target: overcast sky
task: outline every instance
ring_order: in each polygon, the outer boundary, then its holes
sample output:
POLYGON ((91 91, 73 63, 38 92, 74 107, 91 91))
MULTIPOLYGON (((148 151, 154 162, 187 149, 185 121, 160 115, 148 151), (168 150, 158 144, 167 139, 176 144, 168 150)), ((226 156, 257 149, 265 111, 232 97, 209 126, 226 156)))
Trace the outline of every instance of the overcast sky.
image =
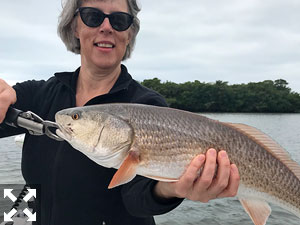
MULTIPOLYGON (((231 84, 281 79, 287 80, 291 89, 300 93, 300 0, 294 0, 163 0, 140 0, 142 10, 139 16, 141 23, 141 29, 138 36, 135 50, 131 58, 125 62, 134 79, 141 80, 157 77, 164 81, 168 80, 178 83, 197 80, 205 82, 214 82, 218 80, 227 81, 231 84)), ((1 2, 0 27, 0 77, 12 83, 30 79, 46 79, 58 71, 74 71, 80 64, 80 57, 68 52, 56 33, 57 19, 61 9, 61 0, 14 0, 1 2)))

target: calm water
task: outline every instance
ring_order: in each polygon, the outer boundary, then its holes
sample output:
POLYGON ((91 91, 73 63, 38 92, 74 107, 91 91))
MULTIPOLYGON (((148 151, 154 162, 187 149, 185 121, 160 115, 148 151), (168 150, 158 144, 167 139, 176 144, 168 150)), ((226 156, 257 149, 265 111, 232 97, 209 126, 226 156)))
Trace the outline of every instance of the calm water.
MULTIPOLYGON (((158 225, 193 225, 197 224, 206 225, 254 225, 237 200, 234 198, 232 199, 221 199, 212 201, 206 204, 186 200, 177 208, 171 212, 155 218, 158 225)), ((288 151, 295 160, 300 164, 300 114, 203 114, 211 118, 226 122, 244 123, 256 127, 269 135, 288 151)), ((21 148, 16 146, 13 138, 8 138, 4 139, 0 139, 0 184, 9 184, 13 183, 22 184, 24 183, 20 170, 21 148)), ((286 211, 278 207, 271 205, 272 209, 272 213, 267 223, 270 225, 300 225, 300 219, 286 211)), ((8 208, 2 204, 0 208, 1 213, 8 208)))

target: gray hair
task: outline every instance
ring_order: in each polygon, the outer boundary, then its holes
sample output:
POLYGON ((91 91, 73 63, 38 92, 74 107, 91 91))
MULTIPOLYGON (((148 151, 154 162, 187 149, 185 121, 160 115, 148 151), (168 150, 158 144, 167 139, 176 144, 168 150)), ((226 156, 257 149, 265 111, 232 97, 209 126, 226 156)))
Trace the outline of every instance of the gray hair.
MULTIPOLYGON (((66 46, 68 50, 76 54, 80 54, 80 43, 79 39, 75 37, 75 29, 77 24, 76 20, 74 16, 75 12, 82 4, 83 0, 66 0, 62 1, 62 5, 63 9, 59 17, 59 21, 57 31, 59 36, 62 40, 66 46)), ((131 55, 136 41, 136 37, 139 31, 140 27, 140 22, 137 16, 138 12, 140 11, 140 7, 138 5, 137 0, 126 0, 129 8, 129 12, 134 18, 133 23, 130 28, 131 36, 131 40, 127 47, 123 60, 128 59, 131 55)))

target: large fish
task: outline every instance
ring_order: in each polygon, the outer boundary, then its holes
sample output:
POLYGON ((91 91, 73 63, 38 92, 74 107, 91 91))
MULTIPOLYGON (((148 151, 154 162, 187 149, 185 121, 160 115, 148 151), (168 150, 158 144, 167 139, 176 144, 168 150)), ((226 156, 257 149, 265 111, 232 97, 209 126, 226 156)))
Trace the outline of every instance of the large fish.
POLYGON ((255 225, 261 225, 265 224, 272 210, 267 202, 276 204, 300 217, 300 166, 292 160, 287 152, 268 136, 253 127, 241 124, 222 123, 197 114, 169 108, 135 104, 105 104, 99 105, 66 109, 57 113, 55 118, 60 127, 57 134, 68 142, 76 149, 83 153, 92 160, 105 167, 112 167, 118 169, 110 183, 109 188, 123 184, 133 179, 137 174, 154 179, 164 181, 177 181, 184 172, 193 158, 200 153, 204 153, 210 148, 214 148, 218 151, 223 149, 227 151, 231 162, 236 164, 240 173, 241 180, 237 196, 246 211, 250 216, 255 225))

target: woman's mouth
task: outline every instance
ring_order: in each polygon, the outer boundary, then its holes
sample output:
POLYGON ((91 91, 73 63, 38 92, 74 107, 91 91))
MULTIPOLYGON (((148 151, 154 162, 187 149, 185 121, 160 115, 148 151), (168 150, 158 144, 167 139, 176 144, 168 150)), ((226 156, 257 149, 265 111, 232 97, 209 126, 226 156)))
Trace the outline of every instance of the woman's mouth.
POLYGON ((100 42, 93 44, 97 47, 108 49, 111 49, 115 47, 115 45, 111 43, 107 42, 100 42))

